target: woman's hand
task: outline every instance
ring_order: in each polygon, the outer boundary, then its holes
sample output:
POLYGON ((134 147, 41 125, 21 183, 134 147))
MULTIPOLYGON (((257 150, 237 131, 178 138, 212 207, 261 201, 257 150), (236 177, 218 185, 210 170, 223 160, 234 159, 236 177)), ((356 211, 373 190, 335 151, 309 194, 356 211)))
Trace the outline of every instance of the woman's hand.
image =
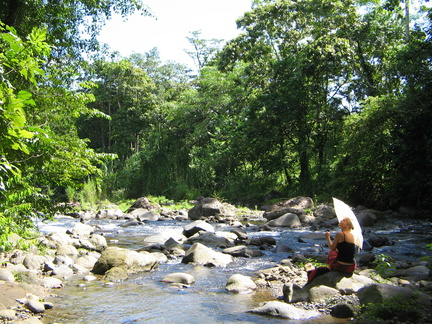
POLYGON ((326 239, 329 247, 333 246, 332 245, 331 234, 331 232, 327 231, 325 234, 326 239))

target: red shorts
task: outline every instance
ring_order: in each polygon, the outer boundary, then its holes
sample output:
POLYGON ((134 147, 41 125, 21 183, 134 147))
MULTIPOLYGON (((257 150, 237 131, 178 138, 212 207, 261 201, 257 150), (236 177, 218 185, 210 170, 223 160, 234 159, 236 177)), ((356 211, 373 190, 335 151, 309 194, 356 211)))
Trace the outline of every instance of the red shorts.
POLYGON ((328 255, 327 263, 331 271, 336 271, 350 273, 354 272, 356 268, 356 264, 348 265, 342 264, 337 261, 336 260, 338 253, 335 251, 330 251, 328 255))

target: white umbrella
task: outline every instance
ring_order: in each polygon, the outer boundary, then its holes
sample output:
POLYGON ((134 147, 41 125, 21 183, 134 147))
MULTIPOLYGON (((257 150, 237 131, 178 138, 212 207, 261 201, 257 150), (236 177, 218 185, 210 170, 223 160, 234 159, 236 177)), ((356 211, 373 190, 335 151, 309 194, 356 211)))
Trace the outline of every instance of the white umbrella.
POLYGON ((355 228, 351 231, 354 237, 354 242, 361 250, 363 246, 363 239, 362 230, 357 218, 351 208, 346 204, 340 200, 333 197, 334 208, 336 213, 337 218, 339 222, 345 218, 345 217, 349 217, 354 227, 355 228))

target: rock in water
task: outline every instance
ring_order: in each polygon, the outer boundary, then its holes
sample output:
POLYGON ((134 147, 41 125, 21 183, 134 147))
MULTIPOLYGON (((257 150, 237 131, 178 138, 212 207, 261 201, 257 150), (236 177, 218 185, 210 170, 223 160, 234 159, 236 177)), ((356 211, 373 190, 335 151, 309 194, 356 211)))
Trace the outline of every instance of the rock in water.
POLYGON ((262 306, 256 308, 249 311, 251 313, 255 313, 263 315, 267 315, 289 319, 298 320, 304 320, 319 316, 320 314, 319 312, 311 310, 306 310, 298 308, 292 305, 287 304, 283 302, 275 301, 265 302, 262 306))

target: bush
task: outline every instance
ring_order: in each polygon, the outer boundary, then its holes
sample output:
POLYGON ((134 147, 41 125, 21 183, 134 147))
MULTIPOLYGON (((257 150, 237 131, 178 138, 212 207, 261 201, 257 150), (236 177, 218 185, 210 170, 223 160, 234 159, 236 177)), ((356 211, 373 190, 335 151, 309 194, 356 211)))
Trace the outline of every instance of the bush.
POLYGON ((366 322, 376 322, 381 320, 388 321, 392 321, 392 323, 398 322, 413 323, 423 323, 430 322, 430 315, 426 307, 419 303, 417 296, 413 295, 412 297, 398 296, 384 300, 381 304, 369 304, 362 307, 360 319, 366 322))

